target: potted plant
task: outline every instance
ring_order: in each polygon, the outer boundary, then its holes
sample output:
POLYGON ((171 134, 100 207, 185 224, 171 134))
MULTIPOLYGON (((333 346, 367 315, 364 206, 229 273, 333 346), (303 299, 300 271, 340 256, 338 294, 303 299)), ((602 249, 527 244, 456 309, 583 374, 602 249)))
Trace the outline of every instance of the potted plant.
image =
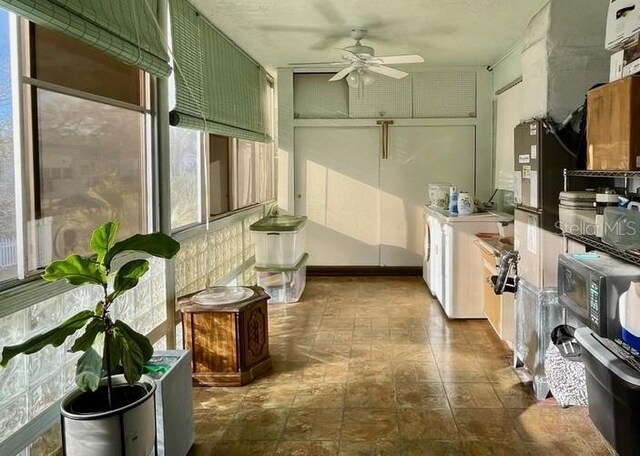
POLYGON ((150 341, 121 320, 113 320, 110 313, 115 300, 136 286, 150 266, 146 259, 132 259, 116 269, 114 262, 116 257, 127 252, 139 252, 166 259, 172 258, 180 248, 179 243, 163 233, 138 234, 116 243, 119 221, 110 221, 94 230, 89 244, 96 257, 85 257, 73 254, 62 260, 52 262, 45 270, 43 279, 52 282, 64 280, 74 285, 93 285, 102 288, 101 298, 93 309, 81 311, 67 319, 55 328, 17 345, 3 347, 0 365, 5 367, 10 360, 19 354, 32 354, 49 345, 59 346, 84 327, 84 332, 75 339, 70 352, 83 352, 77 363, 75 380, 78 388, 64 397, 61 406, 63 447, 66 455, 104 455, 149 454, 155 442, 155 405, 154 401, 155 383, 143 374, 143 364, 151 358, 153 351, 150 341))

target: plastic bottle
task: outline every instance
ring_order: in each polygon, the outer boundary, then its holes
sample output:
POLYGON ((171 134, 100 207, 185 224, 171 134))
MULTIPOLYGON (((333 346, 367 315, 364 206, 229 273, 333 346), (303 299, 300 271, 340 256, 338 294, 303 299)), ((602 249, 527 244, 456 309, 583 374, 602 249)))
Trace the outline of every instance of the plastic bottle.
POLYGON ((640 282, 631 282, 628 290, 620 296, 619 302, 620 322, 622 329, 621 339, 637 350, 640 350, 640 282))
POLYGON ((450 187, 449 202, 449 211, 451 215, 457 215, 458 213, 458 193, 456 187, 450 187))

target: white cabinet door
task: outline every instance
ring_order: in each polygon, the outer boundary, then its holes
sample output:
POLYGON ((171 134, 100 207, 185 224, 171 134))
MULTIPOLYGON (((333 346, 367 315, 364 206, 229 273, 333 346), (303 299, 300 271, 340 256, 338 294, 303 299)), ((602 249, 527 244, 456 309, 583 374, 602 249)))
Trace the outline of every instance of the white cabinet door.
MULTIPOLYGON (((400 127, 389 126, 389 159, 380 161, 380 209, 382 220, 380 225, 381 265, 388 266, 422 266, 424 231, 423 207, 427 200, 428 183, 447 182, 457 186, 460 191, 474 192, 475 126, 404 126, 400 127)), ((374 150, 379 151, 379 144, 374 150)))
POLYGON ((444 240, 443 225, 434 217, 428 215, 426 227, 429 231, 425 239, 428 239, 428 257, 427 270, 422 272, 428 276, 428 285, 432 295, 441 300, 443 296, 443 276, 444 260, 443 256, 444 240))
POLYGON ((379 127, 350 128, 320 127, 297 127, 295 131, 295 176, 296 214, 308 216, 308 225, 306 237, 307 250, 310 254, 309 265, 351 266, 376 266, 380 264, 379 254, 380 242, 379 155, 379 127))

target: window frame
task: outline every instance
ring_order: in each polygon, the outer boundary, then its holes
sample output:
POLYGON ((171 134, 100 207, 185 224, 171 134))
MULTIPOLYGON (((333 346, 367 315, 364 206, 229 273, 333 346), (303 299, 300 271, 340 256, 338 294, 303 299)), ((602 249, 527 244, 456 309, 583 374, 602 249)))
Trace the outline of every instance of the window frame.
MULTIPOLYGON (((210 178, 210 137, 211 133, 200 131, 199 151, 200 155, 200 193, 201 197, 200 220, 178 227, 172 227, 171 234, 182 236, 189 232, 196 230, 200 227, 258 206, 273 204, 277 199, 277 192, 278 178, 276 137, 277 133, 276 98, 276 87, 272 75, 266 74, 265 82, 270 90, 265 96, 270 96, 271 101, 265 100, 265 111, 269 113, 270 130, 274 136, 270 141, 271 149, 271 197, 263 201, 257 195, 258 188, 257 149, 260 142, 256 141, 247 141, 253 143, 253 149, 251 161, 252 169, 252 184, 254 196, 252 204, 236 208, 237 194, 237 146, 240 139, 233 137, 227 137, 229 144, 228 180, 229 194, 229 210, 219 214, 211 215, 210 192, 211 183, 210 178)), ((168 84, 171 85, 171 77, 168 84)))
MULTIPOLYGON (((35 219, 37 201, 37 186, 35 182, 38 178, 37 159, 39 155, 37 131, 37 105, 35 101, 39 89, 140 113, 142 117, 141 140, 144 150, 140 150, 140 188, 142 197, 140 203, 143 227, 146 232, 153 232, 159 225, 159 213, 153 213, 159 199, 156 182, 158 164, 153 152, 158 149, 157 83, 156 78, 139 69, 141 94, 140 106, 30 77, 30 70, 33 63, 33 36, 35 24, 9 11, 10 29, 13 124, 14 174, 16 193, 16 254, 17 260, 16 277, 0 281, 0 293, 11 292, 24 286, 36 286, 43 273, 43 268, 30 270, 28 263, 28 220, 35 219)), ((74 287, 63 283, 47 284, 46 290, 54 294, 62 293, 74 287)), ((8 309, 0 309, 0 316, 7 315, 30 305, 26 303, 18 308, 12 306, 8 309)))

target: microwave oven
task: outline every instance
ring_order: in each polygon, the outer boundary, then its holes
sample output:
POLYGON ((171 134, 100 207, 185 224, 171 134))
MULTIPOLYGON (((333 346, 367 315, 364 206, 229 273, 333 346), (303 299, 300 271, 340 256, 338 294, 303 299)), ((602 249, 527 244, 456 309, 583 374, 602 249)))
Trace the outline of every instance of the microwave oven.
POLYGON ((558 259, 558 298, 560 303, 571 315, 600 336, 612 339, 622 338, 622 330, 620 314, 620 298, 629 290, 631 282, 640 282, 640 267, 627 263, 603 253, 597 252, 566 254, 560 255, 558 259))

